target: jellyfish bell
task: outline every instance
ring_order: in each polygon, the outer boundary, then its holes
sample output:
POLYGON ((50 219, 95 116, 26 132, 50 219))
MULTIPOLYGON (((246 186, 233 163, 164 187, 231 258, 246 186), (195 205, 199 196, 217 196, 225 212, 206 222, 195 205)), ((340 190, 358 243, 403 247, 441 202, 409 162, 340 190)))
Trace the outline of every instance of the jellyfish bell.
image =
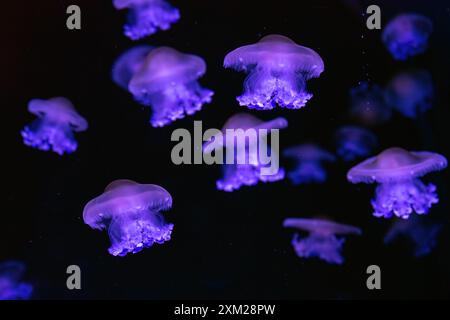
POLYGON ((336 222, 324 219, 316 219, 294 218, 289 218, 284 220, 283 227, 287 227, 294 228, 306 231, 323 235, 340 234, 352 234, 361 235, 361 229, 353 226, 337 223, 336 222))
POLYGON ((25 265, 21 262, 12 260, 0 263, 0 300, 26 300, 30 299, 33 291, 33 288, 31 284, 22 281, 25 271, 25 265))
POLYGON ((337 153, 340 157, 346 161, 352 161, 358 158, 363 157, 370 155, 377 144, 377 137, 370 131, 362 127, 349 125, 340 127, 336 132, 334 137, 337 149, 337 153))

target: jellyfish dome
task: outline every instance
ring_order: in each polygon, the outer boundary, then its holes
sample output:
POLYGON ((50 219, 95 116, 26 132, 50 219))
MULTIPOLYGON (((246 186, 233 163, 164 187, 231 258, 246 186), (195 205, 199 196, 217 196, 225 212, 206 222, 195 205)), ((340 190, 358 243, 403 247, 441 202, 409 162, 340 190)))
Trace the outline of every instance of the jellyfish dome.
POLYGON ((431 20, 421 15, 412 13, 399 14, 387 24, 382 33, 382 40, 390 53, 397 60, 404 60, 422 53, 426 51, 429 37, 433 29, 433 25, 431 20))
POLYGON ((393 77, 387 85, 385 92, 386 101, 390 105, 404 116, 410 118, 416 118, 431 108, 434 94, 434 87, 430 73, 425 70, 413 70, 411 71, 402 72, 393 77))
POLYGON ((33 288, 31 284, 23 282, 22 281, 25 271, 25 266, 23 263, 16 261, 7 261, 0 264, 0 300, 26 300, 30 299, 33 291, 33 288))
POLYGON ((73 153, 77 148, 77 143, 74 136, 73 131, 78 132, 87 130, 88 124, 86 120, 78 114, 73 105, 68 99, 61 97, 57 97, 48 100, 34 99, 29 102, 28 107, 28 111, 38 117, 34 122, 24 128, 21 133, 25 145, 44 151, 52 150, 60 155, 67 153, 73 153))
POLYGON ((396 216, 407 220, 413 212, 420 214, 427 214, 432 205, 438 203, 438 197, 436 193, 436 186, 431 183, 427 185, 422 182, 419 178, 428 173, 446 168, 447 162, 445 157, 436 153, 421 151, 409 151, 399 148, 391 148, 384 151, 378 155, 370 158, 351 168, 347 175, 347 179, 353 183, 378 183, 375 197, 372 201, 373 213, 375 217, 382 217, 389 218, 396 216))
POLYGON ((283 226, 309 232, 309 236, 302 239, 298 233, 294 234, 292 244, 298 257, 303 258, 308 258, 317 257, 331 264, 341 264, 345 261, 341 253, 343 245, 346 240, 342 237, 337 237, 337 235, 352 234, 358 235, 362 234, 361 229, 353 226, 336 223, 328 220, 320 219, 288 218, 283 221, 283 226))
POLYGON ((197 56, 183 53, 168 47, 160 47, 150 51, 142 63, 141 67, 134 73, 129 83, 128 88, 137 101, 152 108, 153 112, 150 122, 155 127, 162 127, 178 119, 184 118, 185 114, 191 115, 200 110, 205 103, 210 103, 212 99, 213 91, 204 88, 198 83, 198 79, 204 75, 206 71, 206 65, 203 59, 197 56))
POLYGON ((248 75, 244 83, 244 93, 236 99, 241 105, 253 109, 265 110, 274 108, 278 105, 285 108, 294 109, 302 108, 313 95, 306 91, 306 81, 320 76, 324 69, 324 63, 320 56, 312 49, 298 45, 288 38, 281 35, 268 35, 261 39, 258 43, 237 48, 226 55, 224 62, 224 67, 246 72, 248 75))
POLYGON ((336 159, 334 155, 321 147, 314 144, 302 144, 288 148, 283 152, 283 156, 293 160, 295 164, 294 168, 288 172, 288 176, 291 182, 295 185, 315 183, 321 183, 325 182, 327 178, 327 173, 323 163, 330 163, 335 162, 336 159))
POLYGON ((337 149, 337 155, 345 161, 352 161, 358 158, 366 157, 370 155, 377 144, 377 137, 370 131, 362 127, 354 126, 343 126, 337 130, 335 134, 335 138, 337 149))
POLYGON ((136 253, 145 248, 151 247, 155 243, 161 244, 170 240, 173 228, 173 224, 166 223, 160 211, 171 209, 172 203, 172 199, 170 194, 166 190, 159 186, 151 184, 140 184, 130 180, 116 180, 108 185, 103 194, 87 203, 83 212, 83 221, 92 228, 100 230, 107 229, 111 242, 111 246, 108 251, 112 256, 124 256, 130 253, 136 253))
POLYGON ((166 0, 113 0, 114 7, 119 10, 125 9, 129 9, 128 18, 128 22, 124 28, 124 34, 132 40, 138 40, 156 33, 158 29, 163 30, 168 30, 172 24, 178 21, 180 17, 180 14, 178 10, 170 5, 166 0))

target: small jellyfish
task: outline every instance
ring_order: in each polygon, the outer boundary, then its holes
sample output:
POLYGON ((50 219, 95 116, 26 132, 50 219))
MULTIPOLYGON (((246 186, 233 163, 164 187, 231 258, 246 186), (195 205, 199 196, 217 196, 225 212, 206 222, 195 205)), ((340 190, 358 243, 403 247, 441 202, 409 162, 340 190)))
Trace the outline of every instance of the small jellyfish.
POLYGON ((298 45, 288 38, 280 35, 268 35, 261 39, 258 43, 238 48, 227 54, 224 61, 224 67, 249 73, 244 83, 244 92, 237 99, 241 106, 262 110, 273 109, 278 105, 285 108, 296 109, 302 108, 313 95, 306 91, 306 81, 320 76, 324 69, 324 64, 320 56, 312 49, 298 45))
POLYGON ((74 136, 73 131, 78 132, 87 130, 88 124, 86 120, 78 114, 73 105, 68 99, 61 97, 58 97, 47 100, 34 99, 29 102, 28 107, 29 112, 34 114, 39 118, 23 129, 21 133, 25 145, 45 151, 52 150, 60 155, 67 153, 73 153, 77 148, 77 143, 74 136))
POLYGON ((430 73, 425 70, 413 70, 411 71, 401 72, 391 79, 387 86, 386 85, 385 95, 387 103, 399 112, 404 116, 410 118, 416 118, 431 108, 434 92, 434 87, 430 73))
POLYGON ((200 110, 205 103, 210 103, 212 99, 213 91, 201 87, 197 80, 206 73, 206 65, 203 59, 197 56, 183 53, 168 47, 160 47, 150 51, 142 63, 141 67, 133 74, 128 87, 135 99, 144 105, 151 106, 153 113, 150 121, 153 127, 162 127, 178 119, 184 118, 185 114, 191 115, 200 110))
POLYGON ((137 40, 151 35, 157 32, 159 29, 164 30, 168 30, 171 24, 176 22, 180 19, 180 14, 178 10, 172 6, 165 0, 113 0, 114 7, 119 10, 125 9, 129 9, 128 18, 128 22, 124 28, 124 34, 132 40, 137 40))
POLYGON ((23 282, 22 281, 25 271, 25 266, 23 263, 16 261, 7 261, 0 264, 0 300, 26 300, 30 299, 33 291, 33 288, 31 284, 23 282))
POLYGON ((292 244, 298 257, 305 258, 317 257, 331 264, 342 264, 344 261, 341 252, 345 239, 337 237, 336 235, 351 234, 361 235, 361 229, 353 226, 336 223, 332 221, 321 219, 289 218, 286 218, 283 223, 284 227, 294 228, 309 232, 309 236, 302 239, 298 233, 294 234, 292 244))
POLYGON ((282 153, 284 157, 292 159, 296 162, 295 166, 288 174, 289 180, 295 185, 314 183, 321 183, 325 182, 327 175, 326 169, 324 167, 323 162, 334 162, 336 159, 333 154, 314 144, 299 144, 301 145, 294 146, 287 149, 282 153))
POLYGON ((432 205, 438 203, 438 198, 435 185, 431 184, 425 185, 419 178, 430 172, 444 169, 447 165, 447 161, 445 157, 436 153, 423 151, 417 152, 409 152, 400 148, 391 148, 384 151, 378 155, 370 158, 351 168, 347 175, 347 179, 353 183, 378 183, 375 197, 372 201, 373 212, 374 217, 381 217, 390 218, 396 216, 407 220, 414 211, 418 214, 427 214, 432 205))
POLYGON ((399 60, 405 60, 413 56, 423 53, 427 48, 428 44, 428 40, 433 28, 432 21, 426 17, 418 14, 408 13, 398 15, 387 24, 382 33, 382 40, 394 59, 399 60))
POLYGON ((335 134, 335 138, 337 149, 337 155, 345 161, 352 161, 358 158, 365 157, 369 156, 377 145, 377 137, 370 131, 362 127, 354 126, 343 126, 337 130, 335 134))
POLYGON ((172 199, 170 194, 166 190, 159 186, 151 184, 140 184, 130 180, 116 180, 109 184, 102 195, 90 201, 85 207, 83 213, 83 218, 84 222, 94 229, 102 230, 107 228, 111 243, 111 247, 108 250, 111 255, 116 256, 124 256, 129 253, 136 253, 145 248, 151 247, 155 243, 161 244, 170 240, 173 227, 173 224, 166 223, 160 211, 171 209, 172 203, 172 199))

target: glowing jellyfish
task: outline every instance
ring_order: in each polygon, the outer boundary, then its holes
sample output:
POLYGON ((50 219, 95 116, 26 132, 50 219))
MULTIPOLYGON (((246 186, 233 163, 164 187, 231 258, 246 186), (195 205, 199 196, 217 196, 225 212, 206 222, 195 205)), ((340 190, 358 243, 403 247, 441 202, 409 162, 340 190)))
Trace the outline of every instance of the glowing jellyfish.
POLYGON ((175 120, 183 118, 185 114, 191 115, 200 110, 205 103, 209 103, 212 99, 213 91, 201 87, 197 80, 206 73, 206 65, 203 59, 197 56, 183 53, 168 47, 160 47, 150 51, 144 60, 141 66, 133 75, 129 83, 129 90, 138 102, 151 107, 154 112, 150 121, 153 127, 160 127, 166 125, 175 120))
POLYGON ((346 161, 352 161, 358 158, 365 157, 370 155, 377 144, 377 137, 370 131, 364 128, 356 126, 345 126, 338 129, 335 134, 335 138, 337 147, 337 155, 346 161))
POLYGON ((107 228, 111 243, 111 247, 108 250, 111 255, 118 256, 124 256, 129 253, 136 253, 145 248, 151 247, 155 243, 161 244, 170 240, 173 227, 173 224, 166 223, 160 211, 170 209, 172 205, 172 199, 170 194, 166 190, 159 186, 151 184, 139 184, 130 180, 116 180, 107 186, 104 193, 98 197, 90 201, 85 207, 83 213, 84 222, 94 229, 102 230, 107 228))
POLYGON ((313 183, 324 183, 327 177, 327 173, 323 163, 330 162, 334 162, 336 159, 334 155, 320 147, 314 144, 302 144, 288 148, 282 153, 286 158, 290 158, 296 162, 295 166, 292 170, 288 172, 288 177, 294 185, 313 183))
POLYGON ((25 267, 23 263, 16 261, 9 261, 0 263, 0 300, 27 300, 31 298, 32 293, 33 289, 31 284, 23 282, 22 281, 25 271, 25 267))
POLYGON ((414 70, 413 71, 401 72, 391 79, 386 88, 385 93, 387 103, 402 114, 404 116, 410 118, 416 118, 431 108, 434 92, 434 88, 431 76, 427 70, 414 70))
POLYGON ((353 226, 336 223, 328 220, 320 219, 289 218, 284 220, 283 225, 285 227, 294 228, 309 232, 309 236, 302 239, 298 233, 294 234, 292 243, 297 255, 301 258, 308 258, 317 257, 331 264, 342 264, 344 260, 341 253, 343 244, 346 240, 342 237, 340 238, 335 235, 352 234, 361 235, 361 229, 353 226))
POLYGON ((289 38, 279 35, 268 35, 261 39, 258 43, 241 47, 234 50, 225 57, 224 68, 231 68, 249 73, 244 83, 244 92, 237 99, 241 106, 257 109, 273 109, 277 104, 281 107, 296 109, 302 108, 313 95, 306 91, 306 81, 320 76, 324 69, 324 64, 320 56, 313 50, 296 44, 289 38))
POLYGON ((126 36, 133 40, 137 40, 153 34, 159 30, 157 29, 168 30, 172 24, 178 21, 180 17, 180 14, 178 10, 170 5, 166 0, 113 0, 113 3, 116 9, 120 10, 125 9, 129 9, 128 18, 128 22, 123 29, 126 36))
POLYGON ((408 13, 404 14, 401 14, 392 19, 385 27, 382 33, 382 39, 385 45, 395 60, 405 60, 410 57, 423 53, 427 49, 428 43, 428 39, 432 31, 433 27, 431 20, 419 14, 408 13))
POLYGON ((73 131, 78 132, 87 130, 88 124, 86 120, 78 114, 73 105, 68 99, 61 97, 58 97, 47 100, 34 99, 29 102, 28 107, 29 112, 34 114, 39 118, 23 129, 21 133, 25 145, 45 151, 52 150, 60 155, 74 152, 77 148, 77 143, 74 136, 73 131))
POLYGON ((435 153, 423 151, 417 152, 409 152, 400 148, 390 148, 376 156, 368 159, 357 165, 350 170, 347 175, 348 180, 353 183, 378 183, 375 197, 372 201, 372 205, 374 210, 374 216, 389 218, 395 215, 406 220, 414 211, 418 214, 426 214, 433 204, 438 203, 438 199, 435 185, 431 184, 427 185, 421 182, 420 177, 430 172, 444 169, 447 165, 447 161, 445 157, 435 153))

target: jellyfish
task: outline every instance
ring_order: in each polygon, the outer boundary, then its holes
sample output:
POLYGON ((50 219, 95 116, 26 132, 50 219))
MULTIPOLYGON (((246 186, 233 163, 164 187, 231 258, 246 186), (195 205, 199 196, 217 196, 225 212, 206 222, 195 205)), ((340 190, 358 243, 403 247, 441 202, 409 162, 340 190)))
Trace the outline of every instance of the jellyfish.
POLYGON ((0 300, 26 300, 30 299, 33 291, 33 288, 31 284, 22 281, 25 271, 25 266, 22 262, 16 261, 7 261, 0 264, 0 300))
POLYGON ((445 157, 439 154, 425 151, 407 151, 401 148, 389 148, 378 155, 370 158, 351 168, 347 175, 347 179, 352 183, 378 183, 375 196, 371 203, 374 210, 373 216, 388 218, 396 216, 407 220, 414 211, 420 215, 427 214, 432 205, 438 203, 438 197, 436 193, 436 186, 431 183, 427 185, 422 182, 419 178, 430 172, 444 169, 447 165, 447 161, 445 157))
POLYGON ((431 20, 421 15, 412 13, 405 13, 395 17, 387 24, 382 33, 382 40, 390 53, 397 60, 405 60, 410 57, 418 55, 426 51, 428 44, 428 39, 433 29, 433 25, 431 20))
POLYGON ((78 114, 73 105, 68 99, 61 97, 56 97, 48 100, 34 99, 29 102, 28 107, 29 112, 35 114, 38 118, 29 125, 24 128, 21 133, 25 145, 45 151, 52 150, 60 155, 67 153, 73 153, 77 148, 77 143, 74 136, 73 131, 78 132, 87 130, 88 124, 86 120, 78 114))
POLYGON ((336 131, 335 136, 336 143, 337 147, 337 155, 345 161, 352 161, 358 158, 365 157, 371 154, 373 150, 377 144, 377 137, 370 131, 362 127, 354 126, 343 126, 336 131))
POLYGON ((108 250, 111 255, 116 256, 124 256, 130 253, 136 253, 145 248, 151 247, 154 243, 161 244, 170 240, 174 224, 166 223, 160 211, 169 210, 172 205, 172 199, 170 194, 166 190, 159 186, 151 184, 140 184, 130 180, 115 180, 107 186, 103 194, 87 203, 83 212, 83 221, 92 228, 100 230, 107 229, 111 243, 111 247, 108 250))
POLYGON ((385 93, 387 103, 407 118, 416 118, 431 108, 434 92, 434 88, 431 76, 427 70, 412 70, 399 73, 391 79, 386 88, 385 93))
POLYGON ((306 90, 306 81, 320 76, 324 69, 324 64, 320 56, 312 49, 298 45, 288 38, 280 35, 268 35, 261 39, 258 43, 241 47, 234 50, 227 54, 224 61, 224 68, 232 68, 238 71, 243 71, 249 74, 245 80, 243 94, 237 98, 240 105, 253 109, 264 110, 272 109, 278 106, 293 109, 302 108, 313 95, 306 90))
POLYGON ((341 253, 343 244, 346 240, 342 237, 337 237, 336 235, 352 234, 359 235, 362 233, 360 228, 348 225, 341 224, 331 221, 322 219, 290 218, 286 218, 283 223, 284 227, 294 228, 309 232, 309 236, 302 239, 298 233, 294 234, 292 244, 298 257, 305 258, 317 257, 331 264, 341 264, 345 261, 341 253))
POLYGON ((191 115, 200 110, 205 103, 210 103, 212 99, 213 91, 201 87, 197 80, 206 73, 206 65, 203 59, 197 56, 183 53, 168 47, 160 47, 150 51, 144 60, 141 66, 133 75, 129 83, 129 90, 133 95, 137 101, 147 106, 151 106, 153 113, 150 122, 154 127, 162 127, 178 119, 184 118, 185 114, 191 115))
POLYGON ((324 162, 334 162, 336 159, 334 155, 322 148, 314 144, 299 144, 301 145, 294 146, 287 149, 282 154, 287 158, 293 159, 296 163, 295 167, 288 173, 288 177, 294 185, 317 183, 322 183, 326 181, 327 177, 327 172, 323 165, 324 162))
POLYGON ((128 18, 128 22, 124 28, 124 34, 132 40, 138 40, 156 33, 159 29, 164 30, 168 30, 172 24, 178 21, 180 17, 179 11, 168 3, 166 0, 113 0, 114 7, 119 10, 125 9, 129 9, 128 18))

